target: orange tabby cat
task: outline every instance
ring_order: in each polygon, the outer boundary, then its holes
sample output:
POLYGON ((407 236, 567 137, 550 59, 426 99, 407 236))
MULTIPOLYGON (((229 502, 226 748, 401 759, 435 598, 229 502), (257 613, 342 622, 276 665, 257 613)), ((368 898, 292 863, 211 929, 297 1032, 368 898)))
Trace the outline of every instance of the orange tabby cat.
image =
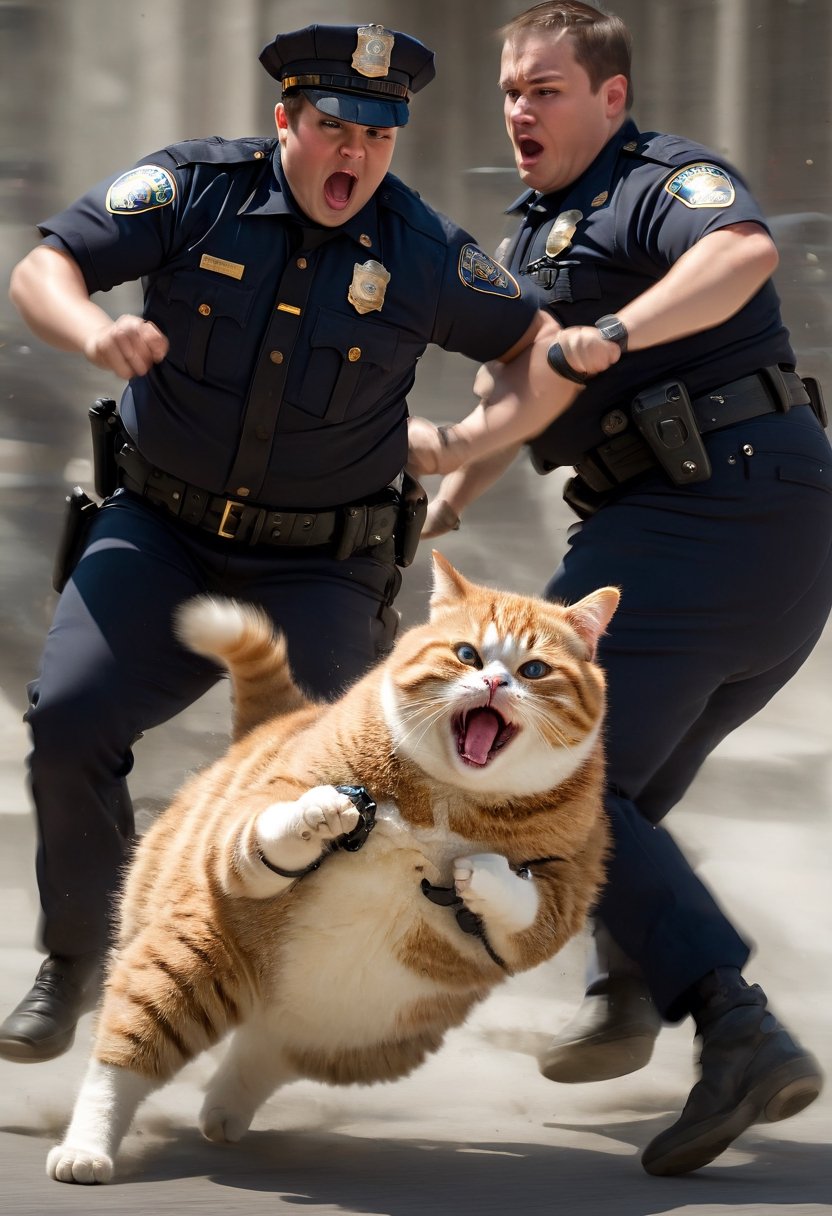
POLYGON ((579 929, 600 885, 606 840, 601 737, 605 685, 592 654, 618 602, 618 591, 606 587, 570 608, 473 585, 436 553, 429 622, 406 631, 389 657, 333 704, 311 704, 292 682, 283 645, 257 610, 228 602, 196 600, 184 608, 179 629, 191 648, 220 658, 232 674, 236 711, 233 743, 226 756, 192 781, 143 838, 128 876, 93 1054, 64 1143, 50 1151, 46 1170, 59 1181, 104 1182, 112 1176, 114 1156, 139 1102, 189 1060, 236 1027, 227 1055, 208 1088, 200 1123, 209 1140, 237 1141, 274 1088, 298 1077, 333 1083, 385 1081, 409 1073, 506 976, 549 959, 579 929), (361 851, 350 851, 362 833, 361 797, 334 787, 364 785, 378 804, 375 825, 361 851))

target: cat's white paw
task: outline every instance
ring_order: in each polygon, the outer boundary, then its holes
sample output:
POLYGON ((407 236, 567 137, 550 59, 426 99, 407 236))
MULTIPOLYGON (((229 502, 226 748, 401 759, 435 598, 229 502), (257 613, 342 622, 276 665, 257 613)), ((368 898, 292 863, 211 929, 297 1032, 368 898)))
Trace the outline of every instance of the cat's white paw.
POLYGON ((209 1109, 203 1108, 200 1117, 200 1129, 203 1135, 207 1140, 217 1143, 235 1143, 239 1141, 249 1128, 251 1122, 252 1114, 248 1112, 241 1112, 228 1109, 220 1105, 212 1105, 209 1109))
POLYGON ((482 853, 456 859, 454 863, 454 884, 457 893, 469 909, 483 920, 487 927, 498 928, 507 933, 517 933, 529 928, 534 921, 538 910, 539 897, 533 880, 520 878, 510 867, 506 858, 500 854, 482 853))
POLYGON ((65 1144, 54 1147, 48 1154, 46 1168, 47 1175, 54 1180, 69 1183, 92 1184, 106 1183, 112 1178, 114 1167, 113 1160, 106 1154, 78 1148, 65 1144))
POLYGON ((310 864, 319 857, 326 843, 353 830, 359 823, 359 813, 348 796, 328 785, 311 788, 293 802, 275 803, 262 812, 257 821, 257 835, 264 855, 274 864, 286 869, 297 869, 310 864))

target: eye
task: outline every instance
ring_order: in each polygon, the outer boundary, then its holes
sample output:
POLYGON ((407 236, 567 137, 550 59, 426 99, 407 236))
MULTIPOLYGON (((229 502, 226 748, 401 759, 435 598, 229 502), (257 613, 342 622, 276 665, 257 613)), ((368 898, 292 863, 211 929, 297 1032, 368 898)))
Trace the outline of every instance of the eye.
POLYGON ((548 664, 541 660, 534 659, 522 665, 519 669, 518 674, 527 679, 536 680, 545 677, 552 669, 548 664))
POLYGON ((509 88, 504 90, 506 98, 512 100, 516 100, 519 95, 519 90, 509 88))
POLYGON ((321 126, 328 129, 334 129, 336 130, 341 128, 341 124, 339 121, 331 119, 322 119, 320 123, 321 126))
POLYGON ((390 133, 388 129, 367 128, 367 136, 372 140, 385 140, 390 138, 390 133))
POLYGON ((467 643, 460 643, 455 648, 455 653, 458 659, 464 664, 480 669, 482 668, 482 661, 476 649, 471 645, 467 643))

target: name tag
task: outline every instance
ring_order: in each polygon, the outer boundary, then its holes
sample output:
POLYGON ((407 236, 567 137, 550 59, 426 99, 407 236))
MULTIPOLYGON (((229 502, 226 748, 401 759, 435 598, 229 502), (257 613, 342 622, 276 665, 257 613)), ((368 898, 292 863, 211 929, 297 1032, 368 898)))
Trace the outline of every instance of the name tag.
POLYGON ((243 276, 245 268, 243 264, 236 263, 206 254, 202 254, 199 264, 200 268, 210 270, 240 280, 243 276))

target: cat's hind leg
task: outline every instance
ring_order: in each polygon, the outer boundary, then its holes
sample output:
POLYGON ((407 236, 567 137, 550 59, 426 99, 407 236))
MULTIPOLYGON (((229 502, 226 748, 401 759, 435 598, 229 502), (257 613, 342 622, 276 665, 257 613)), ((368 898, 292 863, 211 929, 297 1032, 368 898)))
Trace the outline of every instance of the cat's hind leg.
POLYGON ((236 1142, 245 1134, 257 1110, 278 1087, 295 1079, 297 1075, 284 1059, 276 1043, 273 1029, 260 1020, 246 1023, 234 1033, 226 1055, 208 1086, 200 1115, 200 1127, 204 1136, 211 1141, 230 1143, 236 1142))
POLYGON ((63 1143, 53 1148, 48 1155, 46 1169, 48 1176, 57 1181, 90 1184, 107 1182, 112 1177, 116 1153, 140 1102, 157 1086, 158 1082, 120 1066, 102 1063, 94 1058, 90 1062, 76 1102, 71 1122, 63 1143))

